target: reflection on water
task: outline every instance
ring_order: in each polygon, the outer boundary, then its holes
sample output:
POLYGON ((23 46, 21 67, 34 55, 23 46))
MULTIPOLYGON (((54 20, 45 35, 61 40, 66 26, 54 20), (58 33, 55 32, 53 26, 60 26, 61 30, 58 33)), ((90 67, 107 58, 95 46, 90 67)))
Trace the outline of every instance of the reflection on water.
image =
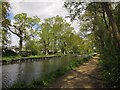
POLYGON ((61 57, 53 58, 49 60, 38 61, 30 62, 26 62, 14 64, 12 64, 0 66, 0 69, 2 66, 2 84, 3 88, 9 87, 10 86, 14 84, 15 82, 24 81, 28 83, 30 83, 33 79, 37 79, 41 77, 42 76, 43 76, 48 73, 54 71, 59 68, 62 67, 63 67, 69 64, 71 60, 75 60, 79 57, 73 56, 65 56, 61 57))

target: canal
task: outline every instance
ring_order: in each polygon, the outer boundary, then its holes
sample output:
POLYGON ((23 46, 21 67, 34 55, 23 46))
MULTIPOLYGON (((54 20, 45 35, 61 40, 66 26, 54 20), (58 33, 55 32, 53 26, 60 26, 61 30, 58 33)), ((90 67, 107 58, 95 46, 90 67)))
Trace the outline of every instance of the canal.
POLYGON ((73 56, 67 55, 69 56, 56 57, 49 59, 45 60, 33 61, 17 63, 15 64, 1 65, 0 68, 2 68, 2 87, 4 88, 8 88, 14 84, 18 82, 23 81, 27 83, 27 84, 31 83, 32 80, 35 80, 42 77, 43 76, 58 69, 62 67, 64 67, 70 64, 71 61, 76 60, 81 57, 79 56, 71 55, 73 56))

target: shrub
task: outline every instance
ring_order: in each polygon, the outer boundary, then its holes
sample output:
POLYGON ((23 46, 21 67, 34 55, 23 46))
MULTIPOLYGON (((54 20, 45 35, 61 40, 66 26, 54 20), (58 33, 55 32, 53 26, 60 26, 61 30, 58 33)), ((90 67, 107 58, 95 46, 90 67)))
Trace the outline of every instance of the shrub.
POLYGON ((2 56, 5 57, 12 56, 16 56, 19 55, 15 52, 11 50, 4 50, 6 51, 2 52, 2 56))

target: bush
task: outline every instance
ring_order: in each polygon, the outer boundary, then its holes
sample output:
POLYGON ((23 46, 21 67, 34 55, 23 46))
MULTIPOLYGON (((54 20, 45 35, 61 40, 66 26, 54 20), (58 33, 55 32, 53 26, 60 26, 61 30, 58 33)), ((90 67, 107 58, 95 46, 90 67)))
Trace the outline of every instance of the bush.
POLYGON ((31 55, 31 53, 27 51, 21 51, 20 54, 20 56, 25 57, 26 57, 31 55))
POLYGON ((11 50, 6 50, 2 52, 2 56, 5 57, 12 56, 16 56, 19 55, 15 52, 11 50))
POLYGON ((103 77, 103 81, 105 81, 103 83, 104 87, 114 88, 118 87, 116 88, 120 87, 120 70, 119 65, 120 67, 120 60, 119 62, 120 58, 120 52, 119 48, 111 46, 109 47, 103 49, 105 50, 102 51, 100 63, 103 77))

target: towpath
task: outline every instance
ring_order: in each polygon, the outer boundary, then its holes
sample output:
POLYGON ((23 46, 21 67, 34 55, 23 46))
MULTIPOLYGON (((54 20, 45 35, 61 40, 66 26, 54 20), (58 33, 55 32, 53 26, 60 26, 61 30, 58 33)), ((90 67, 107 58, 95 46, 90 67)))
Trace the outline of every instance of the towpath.
POLYGON ((101 81, 102 83, 101 73, 99 65, 99 56, 95 56, 92 58, 87 62, 81 65, 73 70, 71 70, 71 71, 67 73, 63 76, 57 79, 51 84, 50 85, 49 87, 52 88, 101 88, 102 86, 101 81))

